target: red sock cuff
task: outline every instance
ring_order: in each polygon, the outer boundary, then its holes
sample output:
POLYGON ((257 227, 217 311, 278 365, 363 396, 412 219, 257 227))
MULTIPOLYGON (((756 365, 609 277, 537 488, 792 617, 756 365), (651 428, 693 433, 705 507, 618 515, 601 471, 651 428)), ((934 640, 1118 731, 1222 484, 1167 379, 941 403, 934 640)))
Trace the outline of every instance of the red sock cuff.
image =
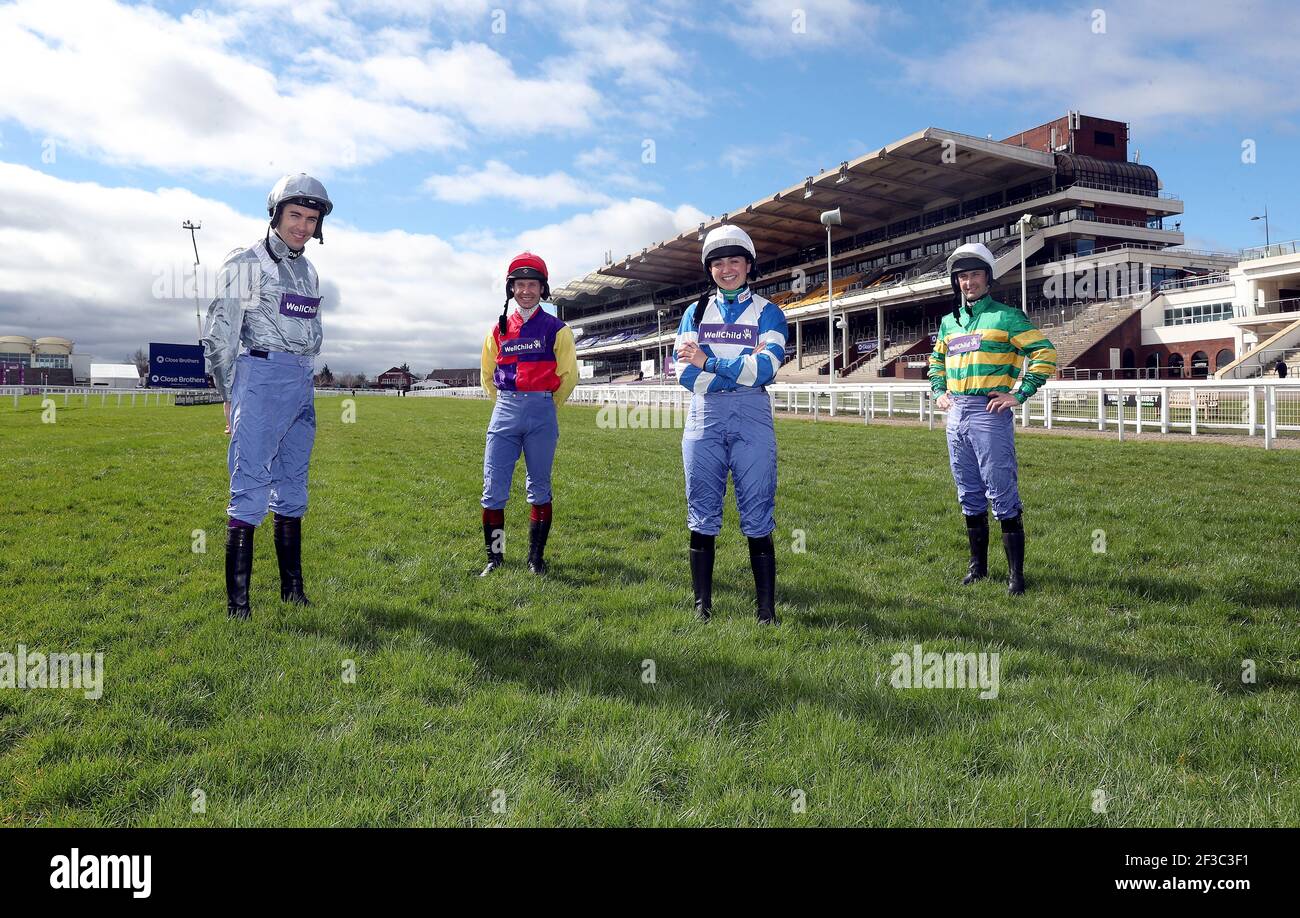
POLYGON ((552 517, 552 502, 543 504, 530 506, 530 521, 549 522, 552 517))
POLYGON ((482 521, 486 524, 497 526, 504 526, 504 509, 494 509, 484 508, 482 511, 482 521))

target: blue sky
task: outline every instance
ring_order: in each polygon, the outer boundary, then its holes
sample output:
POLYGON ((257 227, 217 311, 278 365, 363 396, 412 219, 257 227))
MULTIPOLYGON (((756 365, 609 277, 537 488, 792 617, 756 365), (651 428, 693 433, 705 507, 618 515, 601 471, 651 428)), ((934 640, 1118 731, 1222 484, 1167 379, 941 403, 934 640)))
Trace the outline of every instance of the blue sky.
POLYGON ((0 333, 67 335, 98 356, 119 358, 142 342, 193 335, 193 310, 156 283, 189 252, 179 221, 198 218, 205 264, 258 236, 266 190, 282 172, 307 170, 323 178, 336 202, 323 247, 310 252, 333 294, 323 355, 335 368, 375 373, 406 359, 416 370, 473 363, 483 332, 500 306, 500 268, 521 247, 540 251, 559 282, 596 267, 607 248, 617 257, 930 125, 998 139, 1074 110, 1131 122, 1131 144, 1184 202, 1188 246, 1233 249, 1263 243, 1262 224, 1248 220, 1268 202, 1273 241, 1300 236, 1295 176, 1300 128, 1300 20, 1289 3, 901 4, 831 0, 626 3, 374 0, 232 1, 207 4, 18 1, 0 4, 0 241, 0 333), (1241 161, 1250 140, 1256 162, 1241 161))

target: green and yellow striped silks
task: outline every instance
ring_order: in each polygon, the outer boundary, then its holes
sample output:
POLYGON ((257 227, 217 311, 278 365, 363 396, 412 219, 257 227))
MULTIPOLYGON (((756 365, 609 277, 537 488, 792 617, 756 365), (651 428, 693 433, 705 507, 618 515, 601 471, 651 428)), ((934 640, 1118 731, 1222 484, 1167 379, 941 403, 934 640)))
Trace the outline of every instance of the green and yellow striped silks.
POLYGON ((929 362, 929 377, 935 394, 947 391, 955 394, 986 395, 996 392, 1010 392, 1022 403, 1056 372, 1056 352, 1054 346, 1030 321, 1022 311, 999 302, 987 295, 961 309, 959 318, 950 313, 943 318, 929 362))

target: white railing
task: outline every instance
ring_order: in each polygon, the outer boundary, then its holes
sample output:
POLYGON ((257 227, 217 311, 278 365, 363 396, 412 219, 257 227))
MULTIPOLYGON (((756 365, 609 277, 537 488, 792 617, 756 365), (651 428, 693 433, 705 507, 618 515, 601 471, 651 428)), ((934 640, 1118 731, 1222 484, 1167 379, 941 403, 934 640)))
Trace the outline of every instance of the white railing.
MULTIPOLYGON (((1153 380, 1077 381, 1051 380, 1016 411, 1022 427, 1110 430, 1121 440, 1128 433, 1187 433, 1194 436, 1210 433, 1262 436, 1267 449, 1280 434, 1300 435, 1300 378, 1235 380, 1153 380)), ((861 417, 866 424, 876 420, 913 420, 933 427, 946 416, 936 405, 927 383, 886 384, 773 384, 767 390, 774 411, 798 417, 861 417)), ((0 399, 10 396, 16 409, 22 396, 69 400, 80 397, 86 406, 98 395, 101 406, 170 405, 182 394, 211 394, 212 390, 110 389, 101 388, 0 386, 0 399)), ((693 394, 679 385, 579 385, 569 399, 571 404, 643 406, 686 411, 693 394)), ((485 399, 481 387, 451 387, 419 393, 424 397, 485 399)), ((319 395, 348 395, 351 390, 320 390, 319 395)), ((378 391, 357 389, 357 394, 382 394, 378 391)))
POLYGON ((1300 253, 1300 239, 1257 247, 1243 249, 1241 255, 1241 261, 1287 255, 1300 253))
MULTIPOLYGON (((314 387, 314 393, 316 397, 344 396, 349 397, 366 396, 398 397, 401 391, 391 388, 360 388, 314 387)), ((417 394, 415 390, 407 390, 407 395, 417 394)))
MULTIPOLYGON (((98 399, 101 406, 107 405, 111 399, 114 405, 142 406, 151 405, 176 405, 177 396, 203 396, 215 394, 212 388, 195 389, 134 387, 130 388, 112 388, 100 386, 75 386, 67 387, 49 386, 7 385, 0 387, 0 401, 11 398, 14 408, 18 407, 20 398, 27 396, 56 399, 62 399, 62 405, 67 407, 70 399, 80 398, 83 405, 89 405, 92 399, 98 399)), ((314 393, 317 397, 340 396, 398 396, 397 389, 363 389, 314 388, 314 393)))
MULTIPOLYGON (((1163 380, 1075 381, 1051 380, 1016 411, 1021 426, 1051 429, 1089 429, 1113 433, 1122 440, 1126 433, 1185 433, 1195 436, 1211 433, 1261 436, 1267 449, 1280 434, 1300 435, 1300 380, 1163 380)), ((947 414, 938 408, 927 383, 888 384, 773 384, 767 389, 774 411, 808 418, 861 417, 865 424, 878 420, 913 420, 933 426, 942 423, 947 414)), ((643 406, 685 411, 693 394, 679 386, 615 386, 578 386, 569 400, 570 404, 643 406)), ((485 398, 482 388, 440 389, 437 394, 448 397, 485 398)))
POLYGON ((1162 293, 1204 286, 1216 286, 1230 283, 1231 279, 1226 272, 1216 272, 1204 275, 1191 276, 1175 280, 1167 280, 1160 283, 1156 290, 1162 293))
POLYGON ((100 386, 49 386, 7 385, 0 387, 0 400, 11 399, 15 409, 19 407, 20 398, 28 396, 53 399, 57 405, 60 398, 64 407, 70 405, 70 399, 79 398, 84 406, 88 406, 93 398, 97 398, 102 406, 107 405, 111 399, 114 405, 144 406, 149 405, 175 405, 177 396, 184 395, 211 394, 213 390, 206 389, 112 388, 100 386))

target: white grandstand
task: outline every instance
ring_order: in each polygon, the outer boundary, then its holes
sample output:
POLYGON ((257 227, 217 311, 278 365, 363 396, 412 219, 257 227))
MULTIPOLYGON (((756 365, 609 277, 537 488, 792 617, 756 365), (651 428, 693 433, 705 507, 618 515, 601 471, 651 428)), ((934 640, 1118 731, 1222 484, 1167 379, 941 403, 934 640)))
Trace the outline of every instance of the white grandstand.
POLYGON ((1163 286, 1226 273, 1238 265, 1237 255, 1184 249, 1180 223, 1166 224, 1183 212, 1183 201, 1164 191, 1153 167, 1128 160, 1128 125, 1074 113, 1000 142, 930 127, 604 266, 554 292, 552 299, 578 336, 578 356, 587 366, 588 381, 632 381, 646 359, 657 359, 670 346, 680 316, 707 286, 699 260, 701 240, 712 227, 728 222, 742 226, 754 239, 760 255, 753 289, 782 306, 791 327, 781 382, 826 380, 834 359, 836 378, 857 381, 922 378, 931 336, 953 300, 944 264, 948 252, 965 242, 985 242, 999 259, 998 298, 1025 309, 1058 347, 1059 365, 1066 376, 1096 367, 1112 373, 1157 376, 1173 373, 1173 349, 1143 332, 1141 319, 1163 286), (832 270, 828 285, 826 232, 818 216, 838 207, 844 222, 831 230, 832 270), (1019 220, 1027 213, 1035 219, 1021 252, 1019 220), (832 345, 827 325, 832 307, 840 328, 832 345), (1021 303, 1021 257, 1025 260, 1026 301, 1021 303))

